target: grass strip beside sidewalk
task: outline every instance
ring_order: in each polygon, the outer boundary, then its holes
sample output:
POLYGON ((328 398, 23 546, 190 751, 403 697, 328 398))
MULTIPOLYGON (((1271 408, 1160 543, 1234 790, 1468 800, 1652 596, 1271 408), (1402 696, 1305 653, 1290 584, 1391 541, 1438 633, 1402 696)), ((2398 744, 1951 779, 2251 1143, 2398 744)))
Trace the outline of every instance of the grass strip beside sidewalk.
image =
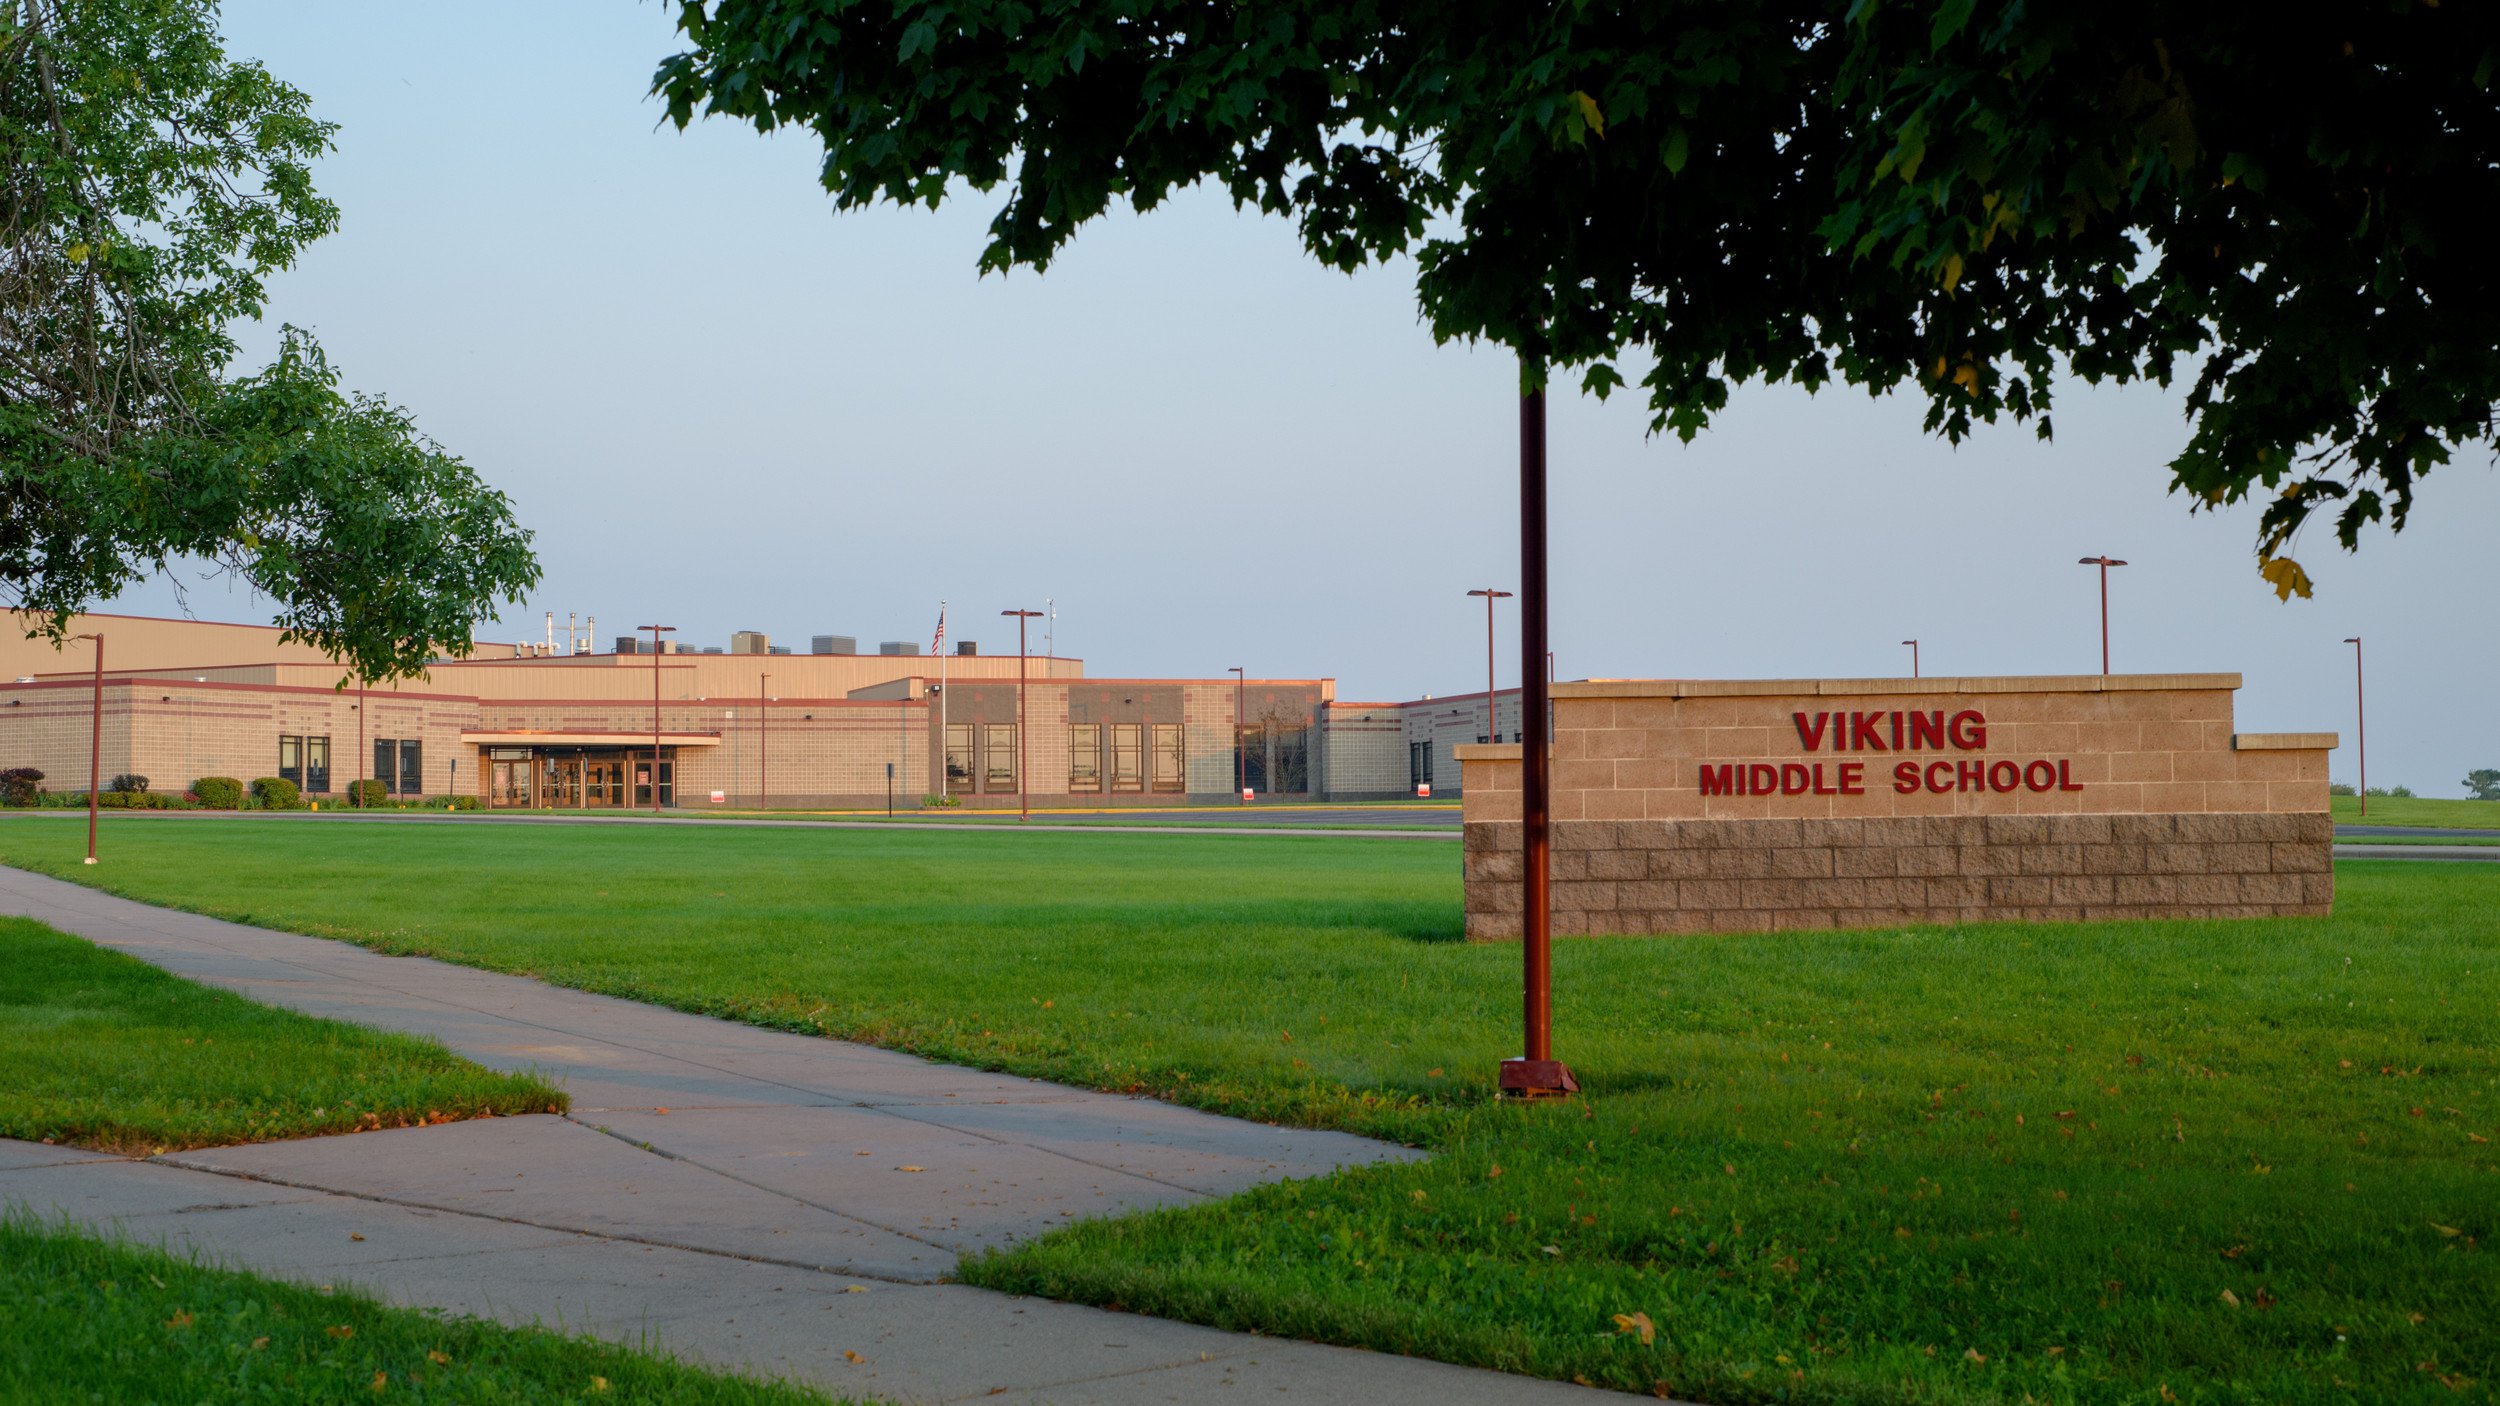
POLYGON ((804 1388, 704 1372, 657 1353, 541 1330, 389 1307, 358 1294, 286 1283, 41 1224, 20 1212, 0 1219, 0 1401, 283 1403, 399 1402, 499 1406, 546 1402, 668 1403, 672 1406, 826 1406, 830 1398, 804 1388))
POLYGON ((0 1137, 137 1154, 498 1115, 562 1111, 567 1096, 540 1080, 490 1071, 451 1054, 435 1041, 282 1011, 195 983, 28 919, 0 919, 0 1137))

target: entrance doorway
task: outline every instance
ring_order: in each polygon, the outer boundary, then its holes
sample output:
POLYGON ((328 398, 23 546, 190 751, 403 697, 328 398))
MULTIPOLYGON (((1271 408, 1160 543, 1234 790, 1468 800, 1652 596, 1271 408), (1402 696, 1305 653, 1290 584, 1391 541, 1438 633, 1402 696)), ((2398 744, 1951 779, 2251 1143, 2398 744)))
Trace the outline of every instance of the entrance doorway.
MULTIPOLYGON (((487 804, 495 808, 602 809, 651 806, 652 763, 650 749, 604 748, 493 748, 486 759, 487 804)), ((659 804, 674 806, 674 748, 663 749, 658 766, 659 804)))

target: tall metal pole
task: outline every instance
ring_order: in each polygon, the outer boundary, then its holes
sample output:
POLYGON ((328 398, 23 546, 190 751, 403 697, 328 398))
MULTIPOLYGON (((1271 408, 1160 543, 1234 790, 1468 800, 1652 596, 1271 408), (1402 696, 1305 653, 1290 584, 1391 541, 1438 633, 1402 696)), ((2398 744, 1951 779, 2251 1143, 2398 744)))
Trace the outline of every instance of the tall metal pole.
POLYGON ((91 772, 89 794, 89 825, 87 851, 83 864, 92 865, 97 863, 97 837, 99 806, 101 731, 103 635, 99 632, 71 637, 93 641, 95 648, 93 675, 91 730, 91 772))
POLYGON ((769 800, 767 761, 768 727, 769 718, 766 709, 768 698, 769 671, 759 674, 759 701, 758 714, 759 746, 759 809, 769 809, 769 800))
POLYGON ((1911 649, 1913 658, 1913 679, 1920 678, 1919 651, 1919 641, 1915 639, 1909 639, 1900 642, 1911 649))
POLYGON ((2364 691, 2362 638, 2351 637, 2343 641, 2354 646, 2356 678, 2356 725, 2358 740, 2360 779, 2359 787, 2360 815, 2366 819, 2368 794, 2366 766, 2366 717, 2364 691))
MULTIPOLYGON (((366 681, 360 672, 359 677, 358 701, 356 708, 358 715, 357 767, 356 782, 365 779, 366 732, 365 727, 366 704, 367 700, 366 681)), ((362 807, 361 787, 351 783, 351 802, 358 807, 362 807)))
POLYGON ((2112 558, 2105 554, 2100 556, 2080 558, 2078 564, 2093 565, 2099 567, 2101 639, 2101 674, 2106 677, 2110 672, 2109 631, 2108 626, 2108 570, 2113 567, 2122 567, 2128 564, 2125 560, 2112 558))
POLYGON ((1498 1086, 1503 1093, 1527 1097, 1563 1095, 1577 1089, 1568 1067, 1553 1058, 1551 1035, 1551 926, 1550 901, 1551 750, 1548 736, 1549 680, 1541 662, 1551 669, 1548 630, 1546 407, 1542 384, 1522 393, 1519 421, 1520 505, 1520 575, 1522 674, 1522 806, 1524 903, 1522 913, 1524 1037, 1522 1058, 1503 1061, 1498 1086))
POLYGON ((675 627, 663 625, 645 625, 637 629, 651 632, 653 663, 652 668, 653 690, 653 753, 650 763, 650 784, 653 812, 655 816, 661 814, 660 785, 661 716, 660 634, 674 631, 675 627))
POLYGON ((1235 673, 1237 682, 1235 727, 1236 777, 1235 798, 1237 806, 1246 804, 1246 790, 1245 705, 1246 681, 1243 666, 1232 666, 1228 671, 1235 673))
POLYGON ((1015 750, 1015 772, 1020 811, 1020 823, 1029 822, 1028 748, 1026 697, 1027 627, 1030 619, 1039 617, 1043 612, 1017 609, 1001 611, 1002 616, 1014 616, 1019 620, 1019 670, 1017 700, 1018 705, 1015 750))
MULTIPOLYGON (((1496 706, 1495 677, 1495 630, 1494 603, 1498 599, 1511 597, 1511 592, 1488 588, 1468 591, 1469 596, 1482 596, 1485 600, 1487 615, 1487 721, 1486 742, 1499 742, 1496 706)), ((1521 734, 1524 739, 1526 724, 1523 716, 1521 734)))

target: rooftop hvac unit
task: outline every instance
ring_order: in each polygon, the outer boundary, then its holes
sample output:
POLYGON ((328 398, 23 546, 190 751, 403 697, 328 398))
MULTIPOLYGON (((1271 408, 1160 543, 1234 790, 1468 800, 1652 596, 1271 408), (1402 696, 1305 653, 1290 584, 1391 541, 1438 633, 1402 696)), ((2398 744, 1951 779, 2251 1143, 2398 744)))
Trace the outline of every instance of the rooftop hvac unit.
POLYGON ((811 655, 857 655, 858 647, 856 636, 828 635, 814 635, 811 640, 811 655))
POLYGON ((723 648, 719 646, 704 646, 700 652, 705 655, 720 655, 724 654, 723 648))
POLYGON ((770 655, 790 655, 794 652, 790 646, 769 646, 766 652, 770 655))
POLYGON ((762 632, 750 630, 733 631, 729 648, 730 653, 744 655, 760 655, 770 653, 769 636, 762 632))
POLYGON ((915 641, 887 641, 880 643, 878 652, 882 656, 917 656, 920 652, 920 645, 915 641))
POLYGON ((642 641, 638 636, 627 635, 615 637, 614 652, 618 654, 635 654, 641 652, 642 641))
POLYGON ((979 648, 977 641, 968 639, 958 640, 956 650, 957 656, 978 656, 979 648))

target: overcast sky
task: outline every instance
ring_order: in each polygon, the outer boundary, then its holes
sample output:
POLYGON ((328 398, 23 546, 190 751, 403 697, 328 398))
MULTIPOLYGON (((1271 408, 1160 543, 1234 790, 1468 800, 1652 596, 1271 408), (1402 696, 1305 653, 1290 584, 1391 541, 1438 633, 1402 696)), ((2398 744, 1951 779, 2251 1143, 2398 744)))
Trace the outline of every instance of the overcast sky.
MULTIPOLYGON (((716 121, 678 134, 645 95, 654 61, 679 47, 657 3, 227 3, 228 44, 304 90, 342 131, 318 182, 344 208, 343 228, 275 282, 270 322, 246 341, 264 355, 281 320, 314 328, 354 387, 386 394, 515 500, 546 567, 543 591, 481 636, 537 637, 545 609, 596 614, 602 640, 656 618, 701 645, 752 627, 803 650, 813 632, 926 642, 940 597, 952 601, 952 634, 1013 651, 1001 608, 1057 603, 1056 644, 1099 676, 1335 676, 1341 698, 1391 700, 1482 688, 1483 612, 1467 588, 1516 585, 1514 366, 1499 350, 1436 346, 1415 318, 1408 267, 1343 277, 1304 259, 1289 227, 1204 197, 1090 227, 1047 276, 975 277, 988 203, 834 216, 809 143, 716 121)), ((2113 666, 2124 671, 2241 671, 2244 729, 2343 731, 2334 774, 2352 779, 2353 633, 2369 645, 2373 782, 2453 796, 2468 768, 2500 765, 2500 616, 2492 608, 2500 478, 2482 456, 2429 477, 2412 528, 2348 558, 2319 531, 2300 550, 2320 598, 2280 605, 2253 571, 2253 511, 2190 517, 2162 468, 2184 439, 2177 393, 2063 388, 2054 446, 2006 426, 1955 449, 1921 435, 1916 403, 1751 388, 1692 446, 1648 438, 1638 402, 1561 396, 1552 411, 1554 636, 1562 676, 1800 677, 1905 674, 1913 635, 1928 673, 2092 672, 2099 663, 2093 553, 2130 560, 2112 579, 2113 666)), ((188 607, 203 618, 267 620, 267 606, 220 583, 192 584, 188 607)), ((118 608, 170 612, 173 590, 157 582, 118 608)), ((1514 616, 1505 604, 1503 686, 1516 685, 1514 616)))

